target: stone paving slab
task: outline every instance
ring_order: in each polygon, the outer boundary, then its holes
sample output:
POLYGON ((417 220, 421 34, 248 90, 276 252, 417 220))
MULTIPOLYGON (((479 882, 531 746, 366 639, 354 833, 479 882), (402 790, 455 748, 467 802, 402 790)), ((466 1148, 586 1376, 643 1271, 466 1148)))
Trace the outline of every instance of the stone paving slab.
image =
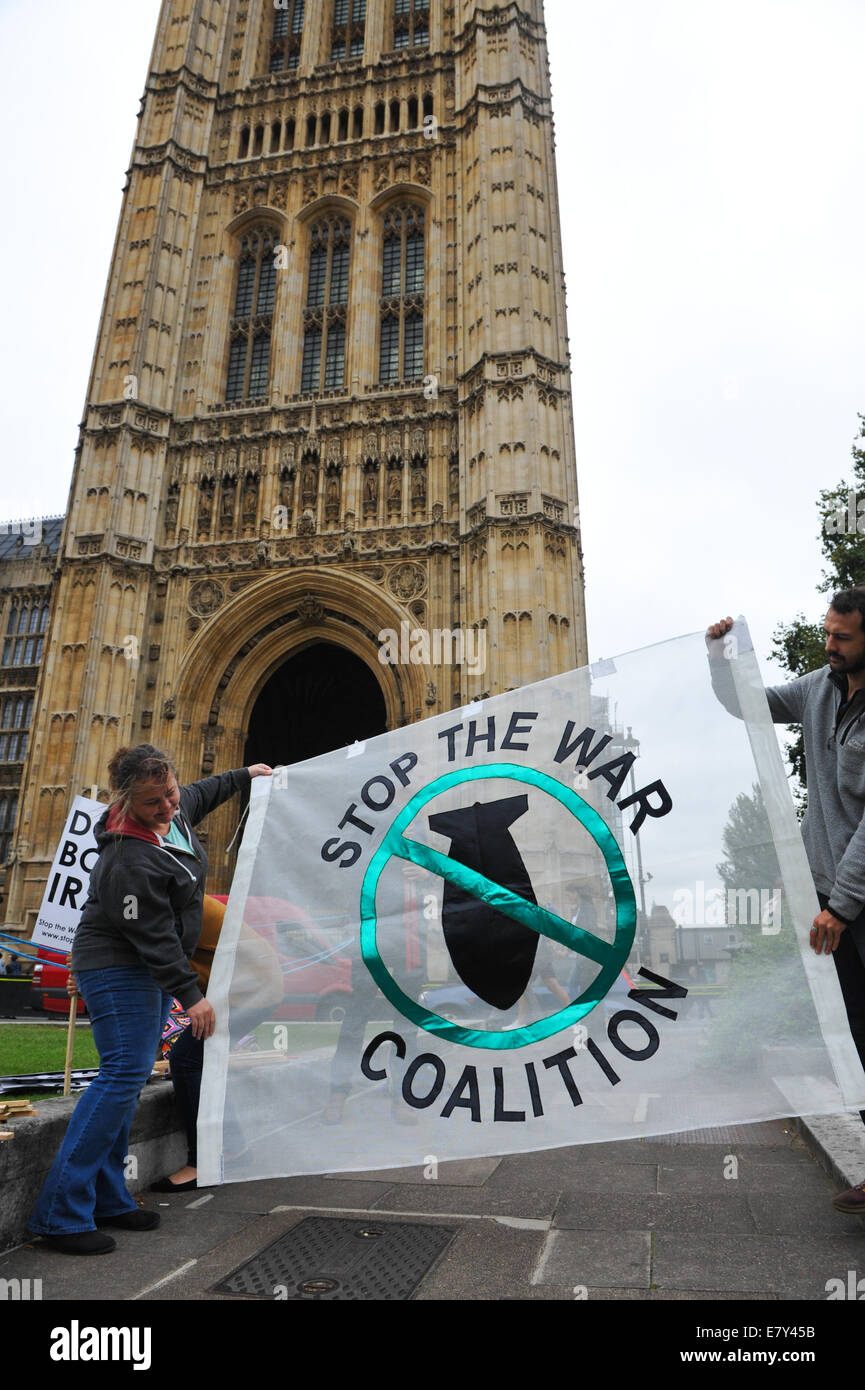
MULTIPOLYGON (((855 1268, 856 1255, 861 1246, 842 1235, 838 1237, 820 1236, 713 1235, 711 1242, 698 1235, 660 1232, 654 1237, 652 1281, 658 1288, 699 1289, 746 1294, 760 1292, 774 1293, 780 1297, 826 1299, 826 1282, 833 1277, 846 1278, 847 1269, 855 1268)), ((865 1259, 860 1259, 860 1267, 865 1273, 865 1259)))
POLYGON ((671 1144, 660 1139, 630 1140, 607 1144, 585 1146, 579 1150, 567 1150, 583 1159, 597 1163, 624 1162, 647 1162, 665 1165, 690 1164, 721 1165, 728 1155, 745 1155, 757 1162, 798 1163, 808 1152, 806 1145, 797 1135, 786 1135, 779 1127, 777 1144, 744 1144, 740 1142, 671 1144))
POLYGON ((758 1227, 745 1197, 732 1198, 725 1195, 684 1196, 642 1195, 623 1194, 600 1212, 597 1195, 566 1193, 556 1208, 553 1224, 554 1229, 604 1230, 611 1232, 665 1230, 696 1231, 755 1234, 758 1227))
POLYGON ((839 1190, 854 1186, 865 1179, 865 1126, 857 1112, 831 1116, 811 1116, 795 1121, 796 1126, 805 1137, 812 1152, 816 1154, 824 1167, 834 1178, 839 1190))
POLYGON ((234 1183, 203 1189, 198 1193, 170 1194, 166 1196, 150 1194, 152 1201, 188 1206, 191 1200, 204 1197, 212 1198, 212 1210, 257 1212, 265 1215, 275 1207, 308 1206, 346 1208, 364 1208, 390 1191, 390 1185, 384 1182, 366 1182, 352 1175, 343 1175, 337 1180, 321 1175, 264 1180, 242 1183, 234 1183))
POLYGON ((859 1237, 865 1255, 865 1226, 859 1216, 837 1213, 825 1195, 815 1196, 797 1193, 794 1199, 785 1194, 759 1192, 747 1194, 746 1201, 754 1219, 757 1232, 763 1234, 844 1234, 859 1237))
POLYGON ((455 1160, 436 1164, 435 1179, 424 1176, 427 1165, 324 1175, 330 1180, 386 1183, 390 1185, 404 1183, 408 1184, 435 1181, 441 1185, 470 1186, 480 1186, 485 1184, 503 1161, 498 1155, 474 1159, 455 1160))
POLYGON ((448 1299, 473 1300, 493 1300, 525 1297, 532 1287, 532 1274, 542 1253, 546 1233, 509 1228, 492 1221, 469 1221, 463 1228, 415 1294, 415 1302, 448 1299))
POLYGON ((433 1182, 421 1186, 394 1188, 368 1206, 370 1210, 384 1209, 397 1212, 436 1213, 462 1213, 469 1216, 488 1215, 551 1221, 559 1198, 559 1193, 542 1190, 523 1190, 504 1191, 466 1188, 462 1189, 440 1188, 433 1182))
POLYGON ((658 1165, 651 1163, 601 1163, 585 1161, 576 1166, 568 1182, 562 1184, 562 1190, 578 1193, 595 1193, 604 1204, 609 1196, 613 1201, 622 1193, 641 1194, 656 1193, 658 1189, 658 1165))
POLYGON ((37 1240, 0 1258, 0 1277, 37 1278, 42 1279, 42 1296, 45 1301, 92 1300, 121 1300, 133 1298, 145 1284, 222 1244, 250 1224, 250 1217, 235 1213, 219 1213, 205 1223, 193 1213, 172 1212, 156 1231, 142 1232, 107 1231, 117 1242, 116 1250, 105 1255, 81 1259, 54 1251, 37 1240))
POLYGON ((782 1194, 793 1196, 824 1196, 829 1200, 835 1190, 825 1172, 812 1160, 804 1158, 796 1165, 757 1162, 749 1158, 739 1160, 736 1177, 725 1177, 725 1165, 711 1166, 696 1164, 658 1165, 658 1191, 670 1195, 684 1195, 695 1192, 710 1192, 737 1195, 740 1191, 782 1194))
POLYGON ((613 1240, 607 1230, 584 1231, 556 1230, 549 1232, 540 1264, 531 1281, 536 1284, 552 1284, 584 1288, 600 1286, 649 1289, 651 1285, 651 1235, 647 1232, 619 1232, 613 1240))
POLYGON ((649 1303, 693 1302, 697 1301, 722 1302, 757 1301, 776 1302, 779 1297, 774 1294, 760 1293, 746 1294, 705 1290, 669 1290, 653 1288, 649 1289, 642 1288, 638 1289, 626 1288, 619 1289, 601 1288, 589 1288, 587 1292, 587 1301, 639 1301, 649 1303))
POLYGON ((767 1302, 776 1303, 782 1299, 786 1300, 788 1296, 761 1292, 751 1292, 747 1293, 705 1290, 689 1290, 652 1288, 650 1295, 650 1302, 682 1302, 705 1301, 714 1303, 733 1302, 737 1303, 743 1300, 750 1302, 767 1302))

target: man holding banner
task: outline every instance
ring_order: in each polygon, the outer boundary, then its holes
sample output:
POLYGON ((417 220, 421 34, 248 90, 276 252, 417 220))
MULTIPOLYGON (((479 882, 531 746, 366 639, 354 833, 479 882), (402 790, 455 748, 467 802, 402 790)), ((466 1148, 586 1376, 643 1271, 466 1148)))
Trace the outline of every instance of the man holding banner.
MULTIPOLYGON (((827 666, 782 686, 767 688, 766 694, 774 723, 802 723, 808 776, 808 810, 801 827, 821 909, 810 930, 813 951, 833 955, 853 1040, 865 1066, 865 720, 865 587, 857 587, 835 594, 825 620, 827 666)), ((734 626, 730 616, 707 629, 713 685, 720 700, 728 707, 732 689, 723 646, 718 646, 734 626)), ((865 1182, 836 1196, 834 1206, 844 1213, 865 1213, 865 1182)))

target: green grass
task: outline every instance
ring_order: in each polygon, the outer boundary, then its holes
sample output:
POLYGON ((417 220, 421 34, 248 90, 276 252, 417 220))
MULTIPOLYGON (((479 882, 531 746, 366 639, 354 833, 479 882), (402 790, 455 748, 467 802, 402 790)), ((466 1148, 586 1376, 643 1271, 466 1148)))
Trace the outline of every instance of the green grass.
MULTIPOLYGON (((0 1025, 0 1076, 45 1071, 62 1071, 64 1067, 67 1031, 65 1026, 37 1025, 8 1023, 0 1025)), ((76 1027, 72 1061, 73 1070, 99 1066, 98 1054, 89 1027, 76 1027)))

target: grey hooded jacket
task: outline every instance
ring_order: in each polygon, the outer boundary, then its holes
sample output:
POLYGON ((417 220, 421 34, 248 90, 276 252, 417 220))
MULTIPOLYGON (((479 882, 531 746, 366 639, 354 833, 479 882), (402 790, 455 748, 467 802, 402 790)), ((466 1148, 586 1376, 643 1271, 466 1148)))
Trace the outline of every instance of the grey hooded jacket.
POLYGON ((248 788, 252 778, 245 767, 182 787, 175 820, 192 845, 193 854, 166 843, 154 833, 121 821, 116 834, 106 828, 114 808, 107 809, 95 826, 95 836, 100 853, 90 877, 90 891, 75 936, 72 951, 72 971, 143 965, 163 991, 176 997, 185 1009, 202 999, 197 973, 188 961, 201 935, 207 856, 192 827, 239 790, 248 788))
MULTIPOLYGON (((828 665, 782 686, 765 688, 771 716, 775 723, 802 723, 808 784, 808 808, 800 829, 816 889, 829 899, 829 912, 849 924, 865 910, 865 690, 856 691, 841 714, 847 691, 846 676, 834 673, 828 665)), ((710 669, 714 693, 729 712, 741 718, 727 659, 710 656, 710 669)))

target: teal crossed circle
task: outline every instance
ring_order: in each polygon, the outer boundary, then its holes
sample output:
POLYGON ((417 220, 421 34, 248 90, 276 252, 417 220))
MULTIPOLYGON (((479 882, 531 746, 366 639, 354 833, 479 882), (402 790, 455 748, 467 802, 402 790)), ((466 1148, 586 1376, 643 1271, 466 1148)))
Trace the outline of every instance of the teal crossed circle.
POLYGON ((621 971, 632 947, 636 926, 636 899, 620 847, 600 815, 572 790, 543 772, 510 764, 493 764, 447 773, 417 792, 394 820, 365 873, 361 891, 360 947, 363 960, 384 996, 411 1022, 445 1040, 473 1047, 503 1050, 520 1048, 549 1037, 574 1024, 591 1011, 612 986, 621 971), (460 1026, 422 1007, 402 991, 385 966, 378 949, 375 900, 380 876, 392 857, 406 859, 490 904, 493 908, 601 965, 601 970, 590 986, 567 1006, 525 1027, 506 1031, 478 1030, 460 1026), (612 882, 616 906, 616 930, 611 944, 525 899, 446 855, 405 837, 405 831, 422 808, 440 794, 464 782, 494 778, 531 784, 553 796, 581 823, 600 849, 612 882))

